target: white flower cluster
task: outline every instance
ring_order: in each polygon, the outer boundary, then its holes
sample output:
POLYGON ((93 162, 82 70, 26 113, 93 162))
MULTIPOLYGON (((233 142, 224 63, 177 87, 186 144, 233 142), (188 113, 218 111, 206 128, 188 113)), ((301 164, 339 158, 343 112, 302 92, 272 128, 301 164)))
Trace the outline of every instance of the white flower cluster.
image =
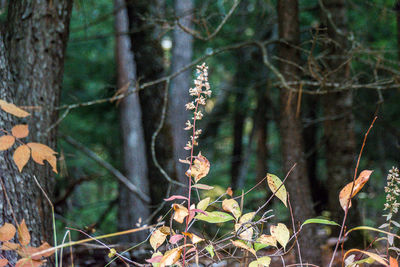
POLYGON ((395 214, 397 213, 400 206, 400 203, 397 202, 397 199, 400 194, 400 182, 399 171, 397 167, 392 167, 387 177, 387 186, 385 186, 386 199, 386 203, 384 205, 384 210, 390 209, 391 213, 395 214))
POLYGON ((195 87, 189 89, 189 94, 195 97, 194 101, 188 102, 185 106, 187 110, 194 110, 193 112, 194 116, 192 118, 193 124, 189 119, 186 124, 185 130, 193 130, 193 134, 188 142, 184 148, 186 150, 191 150, 193 147, 198 145, 198 142, 196 141, 201 133, 201 129, 195 129, 195 124, 197 120, 201 120, 204 116, 202 112, 198 109, 199 105, 205 106, 207 98, 211 96, 211 92, 210 87, 208 80, 208 67, 204 64, 197 66, 197 77, 194 81, 195 87))

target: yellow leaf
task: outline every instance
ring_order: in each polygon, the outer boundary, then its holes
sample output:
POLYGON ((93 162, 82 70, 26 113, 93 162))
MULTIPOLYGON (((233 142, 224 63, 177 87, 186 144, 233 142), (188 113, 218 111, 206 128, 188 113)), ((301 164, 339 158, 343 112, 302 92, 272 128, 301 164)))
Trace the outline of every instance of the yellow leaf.
POLYGON ((44 160, 48 161, 52 168, 55 173, 59 173, 57 171, 57 160, 55 156, 57 153, 49 147, 43 144, 39 143, 28 143, 27 145, 31 148, 32 152, 32 159, 36 162, 41 165, 44 165, 44 160))
POLYGON ((3 151, 9 149, 15 142, 15 137, 10 135, 4 135, 0 137, 0 151, 3 151))
POLYGON ((235 231, 237 234, 240 229, 239 237, 244 240, 249 241, 252 239, 253 233, 253 229, 251 225, 252 224, 246 223, 247 224, 236 223, 235 226, 235 231))
POLYGON ((276 237, 271 235, 266 235, 264 234, 260 236, 256 241, 257 242, 265 245, 277 247, 277 241, 276 237))
POLYGON ((4 225, 0 227, 0 241, 3 242, 11 240, 14 236, 16 232, 16 228, 12 224, 8 223, 5 223, 4 225))
POLYGON ((188 216, 188 209, 185 207, 179 204, 173 204, 173 208, 175 212, 174 211, 174 215, 173 219, 178 222, 182 224, 186 216, 188 216))
POLYGON ((22 109, 11 103, 9 103, 3 100, 0 100, 0 107, 6 112, 15 116, 20 117, 25 117, 30 115, 31 114, 27 112, 22 109))
POLYGON ((11 131, 12 131, 12 135, 17 138, 24 138, 28 136, 29 132, 29 130, 28 125, 24 124, 21 124, 14 126, 11 131))
POLYGON ((241 216, 240 221, 239 219, 239 223, 243 224, 244 223, 251 222, 255 214, 255 212, 250 212, 248 213, 247 213, 241 216))
POLYGON ((205 211, 206 210, 208 206, 210 201, 210 197, 208 197, 200 201, 197 205, 197 209, 205 211))
POLYGON ((23 168, 26 165, 29 160, 31 153, 31 152, 30 148, 26 145, 22 145, 18 147, 17 148, 13 155, 13 159, 18 168, 21 173, 23 168))
POLYGON ((192 233, 188 233, 184 232, 181 234, 188 236, 191 240, 193 244, 200 243, 198 242, 204 241, 204 239, 192 233))
POLYGON ((287 208, 287 192, 285 187, 282 183, 281 181, 276 175, 267 173, 267 179, 268 185, 273 194, 274 192, 275 194, 275 196, 281 200, 287 208), (279 187, 279 191, 278 189, 279 187))
POLYGON ((222 207, 224 210, 229 212, 233 214, 236 219, 237 219, 241 216, 241 212, 239 204, 233 199, 225 199, 222 203, 222 207))
POLYGON ((345 254, 343 258, 346 259, 349 254, 353 252, 359 252, 364 254, 368 256, 378 262, 384 265, 384 266, 388 266, 388 265, 385 259, 378 255, 374 253, 357 249, 349 249, 345 254))
POLYGON ((189 170, 188 171, 191 176, 194 177, 196 183, 201 179, 205 177, 209 172, 210 168, 210 164, 207 158, 201 155, 201 153, 199 153, 197 157, 195 157, 193 164, 189 170))
POLYGON ((108 254, 109 259, 110 258, 113 258, 117 253, 117 251, 113 248, 111 248, 108 254))
POLYGON ((243 249, 244 249, 250 252, 254 255, 256 256, 256 254, 255 250, 244 243, 238 240, 236 241, 231 240, 232 244, 237 247, 243 249))
POLYGON ((369 179, 369 178, 373 171, 371 170, 365 170, 360 173, 359 177, 355 180, 354 184, 354 188, 353 186, 353 182, 349 183, 340 191, 339 198, 340 204, 342 208, 346 211, 346 208, 349 201, 349 205, 348 208, 352 207, 351 206, 351 198, 353 198, 362 188, 369 179), (351 192, 352 187, 353 191, 351 192))
POLYGON ((179 259, 181 255, 182 246, 177 248, 173 249, 166 252, 165 253, 160 262, 160 263, 159 267, 163 267, 175 264, 179 259))
POLYGON ((251 262, 249 265, 249 267, 266 267, 264 266, 268 267, 270 265, 271 259, 270 257, 266 256, 258 258, 256 261, 251 262))
POLYGON ((289 240, 290 236, 289 230, 288 229, 285 224, 280 223, 279 222, 277 226, 272 225, 270 228, 271 235, 275 237, 278 242, 284 247, 286 246, 289 240))
POLYGON ((24 218, 18 227, 18 239, 21 244, 21 245, 25 246, 29 244, 31 239, 31 237, 29 231, 27 227, 24 218))
POLYGON ((156 251, 159 246, 160 246, 165 242, 166 238, 167 235, 161 232, 160 229, 156 229, 152 234, 150 238, 150 244, 155 251, 156 251))

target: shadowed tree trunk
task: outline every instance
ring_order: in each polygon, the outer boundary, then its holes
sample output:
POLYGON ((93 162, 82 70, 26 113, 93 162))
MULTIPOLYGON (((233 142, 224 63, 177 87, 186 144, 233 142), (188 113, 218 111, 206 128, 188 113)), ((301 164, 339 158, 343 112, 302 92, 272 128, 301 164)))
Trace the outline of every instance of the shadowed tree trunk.
MULTIPOLYGON (((57 112, 55 108, 58 106, 63 73, 63 65, 66 45, 69 33, 69 23, 72 7, 72 1, 63 0, 43 1, 9 1, 7 21, 0 34, 0 99, 23 106, 30 107, 31 116, 20 120, 0 110, 0 129, 10 130, 12 126, 21 123, 29 123, 30 134, 23 142, 38 142, 43 143, 55 149, 57 127, 51 127, 57 120, 57 112)), ((31 245, 40 245, 44 240, 52 244, 52 225, 50 205, 34 181, 34 175, 51 199, 53 197, 54 175, 48 165, 42 166, 30 161, 20 174, 12 158, 14 148, 9 151, 1 151, 0 177, 5 187, 5 192, 0 186, 0 225, 6 222, 14 224, 13 216, 5 198, 6 193, 10 200, 14 214, 19 223, 24 218, 32 236, 31 245)), ((16 261, 16 253, 12 252, 2 251, 2 255, 8 259, 13 267, 16 261)))
MULTIPOLYGON (((189 151, 183 149, 189 139, 188 131, 183 130, 185 123, 189 117, 184 107, 186 103, 190 102, 190 97, 188 91, 192 84, 191 71, 187 70, 176 77, 171 81, 170 100, 169 114, 172 130, 174 145, 174 159, 176 163, 180 159, 184 159, 190 155, 189 151)), ((174 44, 172 54, 172 64, 171 68, 172 74, 190 63, 192 59, 193 49, 193 37, 189 34, 186 33, 178 27, 175 27, 173 34, 173 38, 174 44)), ((192 21, 193 4, 192 0, 175 0, 175 12, 181 24, 187 28, 192 28, 192 21)), ((187 184, 187 178, 185 174, 187 167, 185 164, 177 164, 176 170, 178 179, 181 183, 187 184)))
MULTIPOLYGON (((123 162, 125 173, 128 179, 146 194, 149 195, 148 171, 146 157, 146 152, 144 134, 142 123, 142 112, 138 93, 133 93, 123 99, 120 104, 120 120, 123 143, 123 162)), ((118 75, 118 89, 130 83, 130 88, 135 85, 136 79, 136 69, 133 51, 131 49, 131 41, 128 35, 119 33, 128 32, 129 27, 129 23, 127 11, 124 0, 114 0, 114 6, 117 11, 115 16, 116 44, 116 56, 118 75)), ((124 230, 134 228, 139 219, 145 220, 150 214, 150 210, 144 202, 122 185, 119 185, 119 192, 118 226, 120 230, 124 230)), ((141 242, 146 238, 147 233, 142 231, 133 235, 122 235, 119 240, 126 242, 141 242)))
MULTIPOLYGON (((324 115, 327 119, 324 123, 324 133, 326 141, 326 162, 327 184, 329 191, 329 209, 332 213, 332 219, 336 221, 341 221, 344 213, 339 203, 338 196, 341 189, 353 179, 355 165, 356 153, 354 131, 354 117, 352 113, 353 98, 351 90, 337 93, 330 93, 323 98, 324 115)), ((331 17, 331 20, 326 18, 327 14, 323 13, 324 17, 324 21, 327 27, 327 34, 330 41, 326 46, 329 52, 328 56, 326 74, 327 82, 345 83, 349 78, 350 65, 345 61, 349 59, 346 53, 348 47, 347 34, 347 22, 345 0, 323 0, 324 5, 331 17)), ((352 225, 360 225, 361 222, 359 212, 355 207, 349 213, 348 222, 352 225)), ((356 207, 356 201, 354 201, 352 206, 356 207)))
MULTIPOLYGON (((268 155, 267 142, 268 139, 267 132, 268 121, 267 114, 268 99, 267 94, 268 89, 266 87, 269 85, 265 85, 258 88, 257 93, 257 105, 255 119, 256 127, 255 131, 256 147, 256 182, 260 181, 265 177, 267 170, 267 159, 268 155)), ((265 188, 261 186, 262 190, 265 190, 265 188)))
MULTIPOLYGON (((163 56, 164 52, 162 48, 159 35, 160 31, 157 27, 151 25, 151 18, 158 15, 159 0, 141 0, 131 1, 128 2, 128 12, 130 24, 130 30, 136 32, 131 35, 132 48, 134 52, 138 79, 141 83, 154 80, 165 75, 163 61, 163 56)), ((140 100, 143 112, 142 118, 145 136, 147 160, 149 170, 148 177, 150 184, 150 188, 152 203, 156 208, 162 202, 166 195, 168 183, 159 170, 154 164, 151 154, 151 139, 153 134, 157 128, 161 119, 162 108, 164 103, 164 94, 165 84, 158 84, 139 92, 140 100)), ((171 178, 175 179, 175 163, 173 160, 173 143, 170 124, 167 120, 157 137, 155 148, 156 156, 159 163, 165 170, 171 178)))
MULTIPOLYGON (((313 206, 309 183, 306 163, 304 157, 304 152, 302 134, 302 127, 300 119, 296 117, 297 94, 289 92, 289 91, 281 87, 280 96, 280 124, 281 146, 283 166, 283 170, 285 174, 290 170, 295 163, 297 164, 286 183, 293 208, 293 214, 296 222, 302 222, 314 216, 313 206)), ((299 51, 295 48, 299 43, 300 36, 299 25, 299 13, 297 0, 279 0, 277 6, 279 30, 279 38, 285 41, 278 46, 279 57, 284 61, 280 61, 279 68, 287 81, 295 80, 299 79, 299 69, 294 65, 300 63, 299 51)), ((303 262, 315 264, 321 264, 321 253, 314 227, 306 227, 301 233, 299 240, 303 262)))

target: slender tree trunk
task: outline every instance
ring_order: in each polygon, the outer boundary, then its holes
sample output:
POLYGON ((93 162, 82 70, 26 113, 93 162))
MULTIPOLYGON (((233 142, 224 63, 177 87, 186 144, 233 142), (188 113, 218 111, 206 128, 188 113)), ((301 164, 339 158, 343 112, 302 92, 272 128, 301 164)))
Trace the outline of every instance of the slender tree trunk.
MULTIPOLYGON (((296 222, 302 222, 314 216, 313 206, 309 183, 306 163, 304 157, 304 152, 302 134, 302 127, 300 119, 296 117, 297 94, 288 91, 282 88, 280 94, 280 115, 281 147, 284 173, 287 173, 296 162, 297 164, 286 183, 293 208, 293 214, 296 222)), ((299 52, 296 47, 299 43, 300 36, 299 25, 299 13, 297 0, 279 0, 277 6, 279 30, 279 38, 286 41, 278 46, 279 56, 283 61, 280 62, 279 69, 287 81, 299 79, 299 73, 298 68, 293 64, 300 64, 300 59, 299 52)), ((313 227, 303 229, 299 239, 303 262, 315 264, 321 264, 321 256, 319 244, 313 227)))
POLYGON ((257 124, 255 132, 256 144, 257 144, 256 149, 256 182, 260 182, 265 176, 267 171, 267 166, 268 150, 267 145, 268 135, 267 126, 268 128, 267 108, 268 99, 267 94, 267 86, 263 86, 258 89, 257 106, 255 118, 254 124, 255 123, 257 124))
MULTIPOLYGON (((134 184, 140 188, 144 193, 149 194, 148 170, 147 165, 144 132, 142 124, 142 112, 138 93, 134 93, 122 99, 120 109, 120 119, 122 134, 124 155, 123 160, 124 167, 127 178, 134 184)), ((116 42, 116 57, 118 72, 118 87, 121 88, 130 82, 130 88, 135 85, 136 79, 136 68, 133 51, 131 49, 131 41, 128 35, 117 33, 122 32, 128 32, 129 27, 129 23, 127 11, 124 0, 115 0, 114 4, 117 11, 115 18, 116 42)), ((146 204, 121 184, 119 190, 118 228, 122 230, 133 228, 140 218, 144 221, 150 214, 150 210, 146 204)), ((146 237, 147 233, 142 232, 132 235, 127 235, 121 236, 121 241, 130 242, 142 242, 146 237)))
MULTIPOLYGON (((185 110, 184 107, 186 103, 190 102, 188 91, 192 83, 191 72, 188 70, 175 77, 171 82, 169 115, 171 123, 174 145, 174 159, 177 163, 179 159, 184 159, 191 154, 183 148, 189 139, 188 131, 183 130, 185 123, 188 119, 188 114, 185 110)), ((189 34, 185 33, 181 28, 175 27, 173 34, 174 44, 172 54, 172 62, 171 71, 174 73, 190 63, 192 59, 193 49, 193 37, 189 34)), ((175 13, 182 25, 188 28, 192 28, 192 21, 193 4, 192 0, 175 0, 175 13)), ((178 180, 183 183, 187 184, 187 177, 184 175, 188 167, 184 164, 177 164, 176 169, 178 180)))
MULTIPOLYGON (((164 52, 161 46, 160 38, 159 34, 160 30, 154 26, 149 27, 149 21, 145 18, 152 17, 159 12, 155 7, 159 6, 159 0, 137 0, 128 2, 128 12, 130 24, 130 30, 135 31, 130 35, 133 50, 135 55, 138 79, 142 82, 152 81, 165 75, 163 61, 164 52)), ((161 114, 164 103, 164 94, 165 84, 157 84, 140 92, 140 101, 143 112, 142 122, 144 129, 147 158, 147 162, 149 169, 148 177, 150 184, 150 189, 153 206, 158 206, 166 196, 168 184, 159 170, 154 164, 151 154, 151 139, 160 122, 162 114, 161 114)), ((173 143, 170 124, 166 121, 157 137, 155 148, 156 156, 159 163, 169 175, 170 177, 175 178, 175 163, 173 160, 173 143)))
MULTIPOLYGON (((23 139, 24 142, 38 142, 46 144, 54 149, 56 145, 56 127, 52 127, 56 121, 57 117, 56 107, 58 106, 62 80, 65 50, 69 33, 69 23, 72 7, 72 1, 63 0, 43 1, 19 1, 10 1, 8 8, 8 16, 4 31, 0 33, 0 99, 22 106, 31 107, 28 111, 33 115, 20 121, 0 110, 0 129, 10 130, 12 126, 20 122, 29 123, 30 134, 27 139, 23 139)), ((0 177, 6 188, 0 187, 0 225, 6 222, 14 224, 11 208, 6 202, 5 193, 10 200, 13 211, 18 222, 25 220, 32 236, 31 245, 39 245, 43 240, 52 243, 52 218, 50 206, 43 194, 34 181, 34 175, 51 199, 53 197, 54 175, 48 165, 44 166, 29 162, 20 174, 12 158, 14 148, 9 151, 1 152, 0 177)), ((15 253, 3 251, 2 255, 9 259, 11 265, 15 265, 16 259, 15 253)))
MULTIPOLYGON (((338 93, 330 93, 324 97, 324 115, 327 119, 324 124, 324 133, 326 140, 326 162, 327 184, 329 191, 329 209, 332 213, 332 219, 336 221, 340 221, 344 214, 342 209, 338 203, 338 196, 341 189, 353 178, 355 165, 356 153, 356 146, 354 134, 354 117, 352 113, 353 99, 351 90, 338 93)), ((346 34, 347 30, 347 22, 345 0, 324 0, 323 2, 325 7, 329 13, 331 19, 327 19, 327 14, 323 13, 325 22, 327 27, 327 34, 330 39, 327 49, 329 49, 326 74, 327 81, 343 83, 349 79, 349 73, 350 63, 345 63, 348 59, 346 52, 348 47, 346 34)), ((358 210, 354 208, 349 213, 348 221, 350 225, 358 225, 361 223, 358 210)), ((352 206, 356 207, 356 201, 354 201, 352 206)))

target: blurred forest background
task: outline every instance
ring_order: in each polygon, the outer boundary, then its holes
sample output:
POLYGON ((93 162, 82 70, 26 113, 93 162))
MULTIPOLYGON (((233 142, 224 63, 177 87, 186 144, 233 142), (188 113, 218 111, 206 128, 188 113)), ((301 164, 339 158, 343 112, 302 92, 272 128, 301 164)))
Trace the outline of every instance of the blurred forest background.
MULTIPOLYGON (((400 5, 388 0, 301 0, 296 8, 296 1, 250 0, 145 0, 74 0, 70 21, 69 36, 64 59, 64 70, 60 102, 56 107, 58 118, 53 121, 58 129, 59 174, 55 178, 54 202, 58 232, 64 232, 67 226, 98 234, 133 228, 138 224, 148 224, 155 221, 171 207, 163 204, 163 199, 182 190, 180 183, 187 184, 184 167, 177 160, 188 156, 183 148, 189 138, 183 130, 191 114, 184 109, 189 100, 188 89, 193 86, 196 65, 207 62, 212 93, 199 126, 203 130, 198 147, 211 163, 210 173, 204 182, 216 188, 208 194, 214 198, 224 193, 231 186, 236 196, 250 189, 264 178, 267 172, 277 174, 282 180, 296 161, 297 167, 286 183, 298 222, 311 217, 322 216, 341 223, 343 213, 338 200, 339 190, 352 180, 357 158, 365 133, 374 117, 378 118, 368 138, 359 169, 372 169, 374 173, 363 191, 357 195, 349 224, 378 226, 386 220, 381 216, 385 200, 384 188, 388 169, 400 163, 400 106, 399 81, 400 5), (121 176, 136 185, 140 192, 132 193, 121 181, 121 176), (156 137, 154 149, 151 141, 156 137), (158 163, 167 175, 159 170, 158 163)), ((265 180, 246 196, 245 209, 257 209, 270 195, 265 180)), ((289 212, 276 200, 271 207, 276 215, 271 222, 289 220, 289 212)), ((139 242, 147 237, 147 233, 122 237, 118 242, 139 242)), ((3 3, 1 22, 7 22, 7 5, 3 3)), ((337 233, 321 233, 326 238, 337 233)))

